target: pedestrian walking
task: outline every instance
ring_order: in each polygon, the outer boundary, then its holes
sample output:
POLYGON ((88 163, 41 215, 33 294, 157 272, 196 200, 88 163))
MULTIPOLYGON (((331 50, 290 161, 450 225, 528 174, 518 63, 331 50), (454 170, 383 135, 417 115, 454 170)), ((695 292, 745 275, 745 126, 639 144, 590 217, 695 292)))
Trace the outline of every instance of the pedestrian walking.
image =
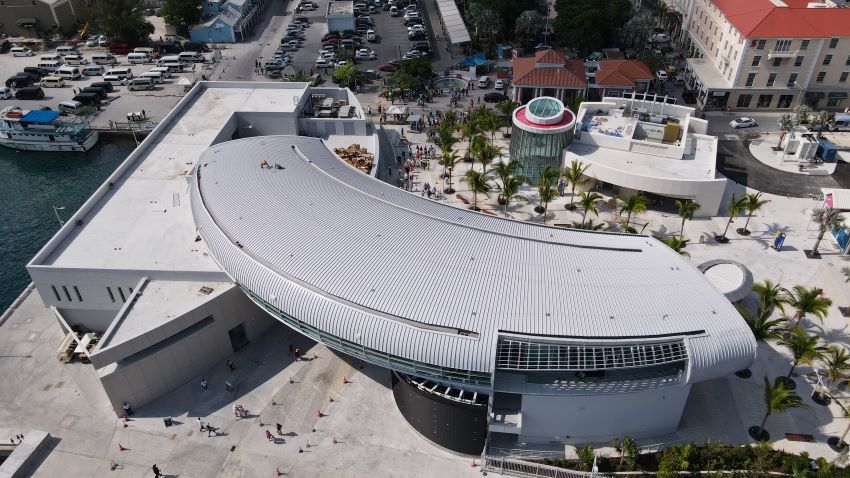
POLYGON ((233 392, 233 386, 229 381, 225 381, 225 387, 226 391, 231 392, 233 392))
POLYGON ((123 403, 123 408, 125 412, 125 415, 131 416, 135 414, 134 413, 132 410, 131 406, 126 402, 123 403))
POLYGON ((235 365, 233 361, 229 359, 226 361, 226 365, 231 372, 235 369, 235 365))
POLYGON ((203 431, 204 429, 204 425, 202 420, 201 417, 197 417, 197 422, 199 426, 199 431, 203 431))
POLYGON ((208 437, 211 437, 213 433, 216 433, 216 428, 210 424, 208 422, 206 425, 206 429, 208 433, 208 437))
POLYGON ((268 430, 265 431, 266 437, 270 442, 273 441, 273 437, 272 433, 268 430))
POLYGON ((205 379, 201 379, 200 385, 201 385, 203 393, 204 391, 205 393, 208 389, 208 384, 206 380, 205 379))
POLYGON ((282 425, 279 423, 277 423, 276 426, 276 430, 278 435, 283 435, 282 430, 282 425))
POLYGON ((153 476, 157 477, 161 477, 162 475, 160 470, 155 463, 152 467, 152 471, 153 471, 155 475, 153 476))
POLYGON ((235 416, 238 417, 239 417, 238 405, 234 403, 232 406, 232 410, 235 416))

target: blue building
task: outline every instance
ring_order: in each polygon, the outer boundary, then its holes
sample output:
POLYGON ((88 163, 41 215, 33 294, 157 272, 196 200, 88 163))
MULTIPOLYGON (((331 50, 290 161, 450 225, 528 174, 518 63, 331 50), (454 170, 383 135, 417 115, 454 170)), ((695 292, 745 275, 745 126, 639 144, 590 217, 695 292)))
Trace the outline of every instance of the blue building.
POLYGON ((244 40, 245 34, 250 32, 261 11, 269 0, 206 0, 201 4, 206 17, 204 21, 192 27, 190 34, 191 41, 205 43, 233 43, 244 40))

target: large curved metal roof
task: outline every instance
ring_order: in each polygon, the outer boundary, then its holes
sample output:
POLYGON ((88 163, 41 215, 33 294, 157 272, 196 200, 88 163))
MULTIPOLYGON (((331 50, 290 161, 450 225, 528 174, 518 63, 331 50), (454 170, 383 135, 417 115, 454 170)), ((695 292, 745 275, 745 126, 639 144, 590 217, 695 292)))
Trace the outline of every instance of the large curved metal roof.
POLYGON ((709 379, 749 366, 755 354, 755 340, 738 313, 695 267, 657 240, 647 236, 577 231, 499 218, 453 207, 406 192, 367 176, 344 163, 316 137, 267 136, 232 141, 212 146, 199 160, 192 184, 192 207, 197 226, 217 262, 234 280, 288 314, 323 331, 367 347, 435 365, 484 372, 492 371, 495 343, 500 332, 589 343, 601 339, 625 343, 653 336, 685 336, 692 349, 691 379, 709 379), (272 167, 260 168, 263 159, 272 167))

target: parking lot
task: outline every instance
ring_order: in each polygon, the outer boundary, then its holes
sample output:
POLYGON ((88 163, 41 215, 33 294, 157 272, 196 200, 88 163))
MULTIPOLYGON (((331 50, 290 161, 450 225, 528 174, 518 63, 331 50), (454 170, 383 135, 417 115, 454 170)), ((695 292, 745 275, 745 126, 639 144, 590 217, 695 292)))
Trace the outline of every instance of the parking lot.
MULTIPOLYGON (((100 128, 109 128, 111 123, 127 123, 127 113, 144 111, 148 120, 156 122, 168 113, 183 95, 185 86, 177 83, 182 77, 192 82, 202 76, 203 67, 199 63, 192 72, 188 67, 185 72, 178 74, 173 73, 171 77, 156 85, 153 90, 143 91, 130 91, 124 86, 114 86, 114 90, 101 105, 101 110, 94 113, 90 119, 92 126, 100 128)), ((0 108, 11 106, 18 106, 24 109, 39 109, 45 107, 56 109, 59 102, 71 100, 75 95, 74 89, 81 89, 95 82, 102 81, 102 76, 83 76, 77 80, 65 80, 65 86, 57 88, 42 88, 46 97, 39 100, 19 100, 14 97, 0 101, 0 108)), ((0 78, 4 82, 18 72, 23 72, 25 67, 35 67, 39 62, 39 55, 56 52, 49 50, 35 52, 35 56, 27 57, 15 57, 9 54, 0 55, 0 78)), ((119 64, 114 66, 130 66, 135 76, 150 70, 155 64, 145 64, 129 65, 126 55, 114 55, 119 64)), ((82 47, 82 56, 90 59, 92 54, 107 51, 102 48, 92 48, 82 47)), ((205 54, 209 62, 209 54, 205 54)))
MULTIPOLYGON (((309 26, 303 32, 305 37, 300 48, 292 54, 292 64, 297 70, 307 74, 316 69, 316 60, 322 47, 321 37, 329 31, 324 14, 327 10, 328 0, 314 0, 319 5, 317 10, 294 13, 295 4, 287 11, 282 25, 268 39, 268 43, 262 50, 260 59, 264 61, 271 58, 286 33, 286 27, 290 25, 296 16, 305 17, 310 21, 309 26)), ((359 71, 378 70, 379 65, 398 59, 415 43, 409 40, 402 16, 392 17, 388 11, 377 8, 376 12, 369 14, 375 22, 374 29, 377 35, 377 42, 367 42, 364 34, 361 38, 361 47, 369 48, 377 54, 374 60, 360 60, 356 61, 359 71)), ((429 40, 434 39, 426 18, 425 24, 429 40)), ((332 74, 333 69, 318 72, 332 74)))

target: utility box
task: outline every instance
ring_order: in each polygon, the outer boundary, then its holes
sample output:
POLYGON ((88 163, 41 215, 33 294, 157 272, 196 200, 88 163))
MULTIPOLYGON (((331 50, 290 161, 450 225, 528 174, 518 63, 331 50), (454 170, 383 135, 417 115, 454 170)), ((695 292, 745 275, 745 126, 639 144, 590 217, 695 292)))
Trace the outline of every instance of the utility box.
POLYGON ((823 138, 817 138, 818 145, 817 152, 817 156, 821 158, 825 162, 835 162, 838 149, 835 144, 823 138))

